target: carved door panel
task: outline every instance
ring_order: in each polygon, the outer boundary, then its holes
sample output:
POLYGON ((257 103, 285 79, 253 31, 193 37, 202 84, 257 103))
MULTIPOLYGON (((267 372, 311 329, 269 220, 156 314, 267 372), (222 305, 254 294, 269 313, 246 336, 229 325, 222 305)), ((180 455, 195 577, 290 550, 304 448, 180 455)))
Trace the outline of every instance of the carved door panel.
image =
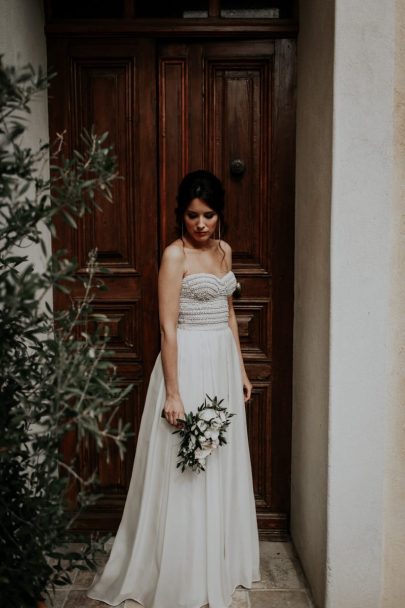
MULTIPOLYGON (((156 106, 155 67, 155 42, 146 40, 123 41, 115 39, 85 41, 67 38, 49 41, 49 62, 59 74, 52 82, 49 99, 51 136, 66 129, 66 152, 80 145, 79 133, 83 127, 88 129, 94 124, 97 133, 109 132, 108 142, 113 144, 118 160, 118 170, 123 179, 115 182, 112 205, 104 204, 103 211, 86 216, 76 231, 61 225, 55 247, 65 247, 78 258, 81 272, 84 268, 88 251, 97 245, 99 263, 110 270, 111 274, 101 276, 109 290, 99 294, 94 302, 95 311, 108 315, 111 339, 119 375, 128 383, 134 384, 134 389, 118 414, 130 423, 135 437, 129 441, 124 461, 120 460, 118 451, 113 451, 110 462, 91 445, 82 447, 80 467, 84 475, 96 470, 100 481, 100 491, 105 496, 79 519, 78 527, 104 530, 116 528, 120 519, 130 479, 137 435, 149 378, 159 346, 158 311, 156 296, 158 261, 157 187, 155 110, 156 106)), ((55 292, 56 307, 66 305, 63 296, 55 292)), ((68 441, 63 449, 69 454, 70 447, 68 441)))
POLYGON ((201 167, 211 170, 223 180, 226 193, 226 217, 229 227, 226 238, 233 248, 233 268, 241 287, 241 296, 234 301, 245 364, 253 387, 252 402, 247 408, 250 446, 259 525, 263 536, 272 537, 281 536, 288 526, 290 462, 293 239, 294 45, 288 40, 162 42, 159 48, 159 129, 160 187, 159 208, 162 249, 173 237, 176 186, 184 173, 201 167))
MULTIPOLYGON (((125 177, 115 185, 114 204, 81 222, 77 231, 61 227, 56 245, 68 248, 84 267, 87 251, 97 245, 100 262, 113 272, 105 279, 108 288, 95 303, 96 309, 110 317, 119 374, 135 388, 120 413, 136 432, 122 463, 116 453, 109 463, 90 446, 82 450, 81 463, 84 472, 97 469, 104 497, 80 519, 79 526, 98 530, 115 529, 119 522, 131 474, 137 434, 150 373, 159 349, 157 274, 162 250, 174 237, 174 207, 178 182, 187 171, 202 168, 213 170, 223 181, 226 189, 226 216, 230 231, 224 237, 233 247, 233 268, 241 287, 241 295, 235 302, 244 359, 253 387, 252 403, 247 407, 249 437, 259 524, 263 537, 282 537, 288 529, 290 470, 293 269, 294 137, 294 40, 167 41, 133 37, 77 38, 68 36, 49 39, 49 63, 58 73, 49 93, 51 136, 67 128, 67 149, 78 145, 80 128, 95 125, 97 132, 108 130, 119 161, 119 173, 125 177)), ((62 296, 55 294, 57 307, 63 305, 62 296)))

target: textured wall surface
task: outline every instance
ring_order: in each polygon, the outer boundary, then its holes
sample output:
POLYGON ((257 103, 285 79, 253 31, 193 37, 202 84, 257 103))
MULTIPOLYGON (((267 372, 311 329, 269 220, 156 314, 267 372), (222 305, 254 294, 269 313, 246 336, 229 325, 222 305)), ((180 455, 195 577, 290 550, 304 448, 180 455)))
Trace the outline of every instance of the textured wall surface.
MULTIPOLYGON (((394 1, 357 3, 346 0, 324 3, 313 0, 302 0, 300 14, 297 155, 295 318, 292 502, 292 534, 319 608, 381 608, 399 606, 400 589, 394 601, 387 580, 393 575, 387 561, 397 564, 404 550, 398 539, 396 551, 391 548, 399 527, 403 529, 403 480, 398 477, 405 458, 400 446, 398 426, 404 422, 399 415, 400 369, 397 356, 400 348, 400 261, 398 228, 400 215, 392 184, 393 168, 394 49, 395 37, 394 1)), ((396 56, 397 65, 404 64, 403 55, 396 56)), ((403 584, 397 572, 396 586, 403 584)), ((397 106, 403 109, 397 92, 397 106)), ((403 168, 402 155, 397 164, 403 168)))
POLYGON ((405 578, 404 574, 405 552, 405 402, 405 171, 405 4, 398 0, 396 4, 395 27, 394 119, 394 201, 392 209, 393 232, 392 236, 391 281, 391 293, 389 323, 390 334, 389 353, 387 364, 389 376, 389 396, 387 404, 384 533, 384 586, 382 608, 397 608, 405 605, 405 578))
MULTIPOLYGON (((44 18, 42 0, 0 0, 0 30, 1 52, 4 56, 3 62, 22 66, 29 62, 35 67, 41 66, 45 69, 47 64, 46 53, 46 44, 44 32, 44 18)), ((44 141, 48 136, 48 121, 46 93, 34 103, 32 108, 33 114, 29 133, 32 143, 37 143, 41 137, 44 141)))
POLYGON ((292 441, 292 503, 291 526, 293 539, 318 606, 323 606, 326 571, 327 452, 328 448, 329 352, 330 296, 330 230, 332 158, 333 60, 333 32, 334 2, 330 0, 303 0, 300 5, 300 30, 298 42, 297 141, 296 188, 295 296, 294 323, 293 432, 292 441))
POLYGON ((366 3, 336 0, 335 17, 335 42, 332 206, 331 223, 331 302, 329 434, 328 475, 327 608, 376 608, 380 606, 383 580, 382 555, 383 551, 384 431, 388 397, 388 370, 387 366, 390 313, 390 263, 392 244, 393 90, 394 42, 394 2, 371 0, 366 3))

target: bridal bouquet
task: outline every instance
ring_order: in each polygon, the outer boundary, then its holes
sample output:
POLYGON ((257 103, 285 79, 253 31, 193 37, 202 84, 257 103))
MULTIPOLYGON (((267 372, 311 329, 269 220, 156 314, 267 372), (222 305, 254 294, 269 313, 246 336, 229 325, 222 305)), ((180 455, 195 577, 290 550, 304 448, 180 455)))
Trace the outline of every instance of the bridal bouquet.
POLYGON ((198 473, 205 470, 206 458, 215 450, 220 446, 227 443, 224 435, 234 413, 229 413, 225 407, 221 407, 222 399, 219 402, 216 396, 212 399, 206 394, 211 403, 207 403, 205 398, 204 403, 199 407, 195 413, 189 412, 181 422, 182 427, 172 432, 174 434, 179 433, 181 438, 178 454, 179 460, 176 467, 181 467, 183 473, 187 467, 198 473))

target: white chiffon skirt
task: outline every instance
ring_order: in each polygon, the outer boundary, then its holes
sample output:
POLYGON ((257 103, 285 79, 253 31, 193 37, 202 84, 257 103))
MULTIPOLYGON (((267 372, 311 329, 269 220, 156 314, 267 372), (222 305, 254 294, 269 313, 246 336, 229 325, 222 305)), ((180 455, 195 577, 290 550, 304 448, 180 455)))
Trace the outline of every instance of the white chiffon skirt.
POLYGON ((178 329, 178 374, 180 394, 186 411, 194 411, 203 403, 205 394, 222 399, 228 410, 236 413, 226 433, 227 443, 208 457, 206 470, 198 474, 189 470, 182 473, 176 466, 179 436, 161 415, 165 400, 165 386, 160 353, 157 357, 150 379, 139 434, 131 481, 121 522, 107 563, 102 574, 97 576, 87 596, 115 606, 127 599, 135 600, 147 608, 200 608, 208 603, 210 608, 226 608, 231 604, 233 592, 238 585, 249 588, 260 579, 259 562, 259 545, 241 373, 237 347, 230 326, 219 329, 178 329))

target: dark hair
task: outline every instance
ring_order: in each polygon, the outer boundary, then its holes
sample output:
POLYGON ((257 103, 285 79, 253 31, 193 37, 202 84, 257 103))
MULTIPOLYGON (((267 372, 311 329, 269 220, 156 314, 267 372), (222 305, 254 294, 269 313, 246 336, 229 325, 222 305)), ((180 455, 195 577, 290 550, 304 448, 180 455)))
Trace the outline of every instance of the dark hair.
POLYGON ((179 186, 177 196, 177 206, 175 210, 176 224, 176 232, 178 237, 181 237, 181 226, 184 214, 188 206, 194 198, 198 198, 202 200, 218 214, 220 223, 221 237, 227 232, 227 226, 223 214, 225 194, 223 186, 219 178, 209 171, 200 169, 189 173, 184 176, 179 186))

